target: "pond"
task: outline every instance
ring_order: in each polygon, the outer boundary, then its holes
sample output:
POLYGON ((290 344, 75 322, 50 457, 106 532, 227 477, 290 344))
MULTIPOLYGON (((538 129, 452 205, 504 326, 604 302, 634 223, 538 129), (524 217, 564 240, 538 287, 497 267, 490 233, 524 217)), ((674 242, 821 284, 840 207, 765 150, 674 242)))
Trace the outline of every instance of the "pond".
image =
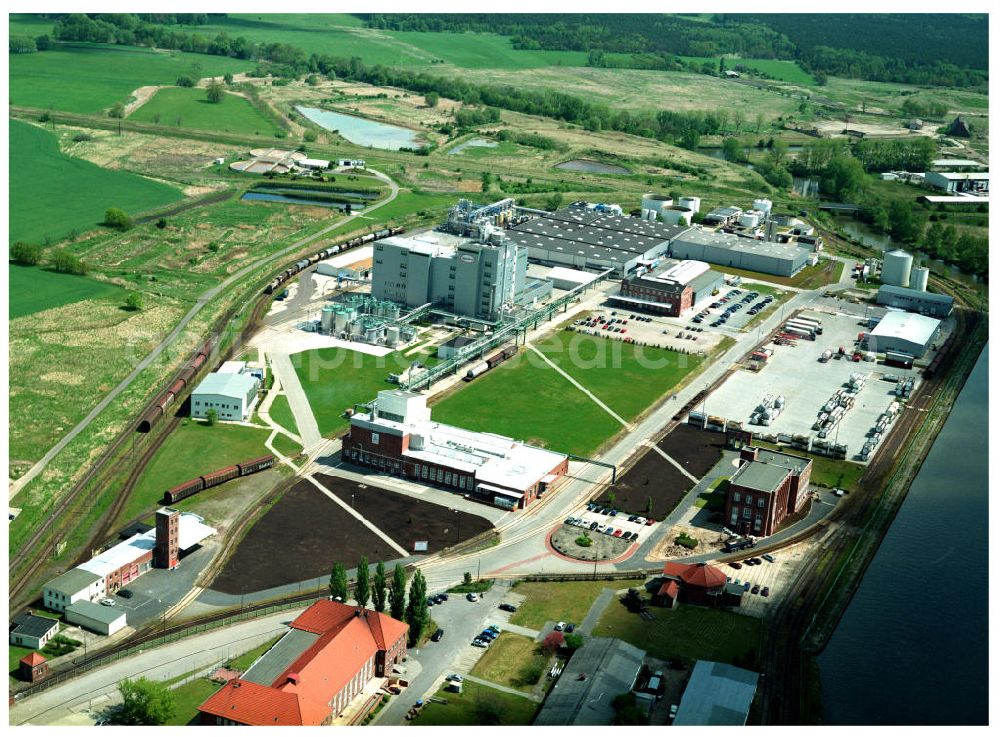
MULTIPOLYGON (((240 199, 244 201, 254 201, 277 202, 299 205, 306 205, 333 208, 344 210, 346 209, 346 203, 326 201, 314 200, 304 196, 293 196, 282 194, 250 191, 244 194, 240 199)), ((364 210, 364 206, 359 204, 352 204, 352 211, 364 210)))
POLYGON ((345 139, 354 144, 387 150, 398 150, 402 148, 420 148, 424 143, 419 132, 408 129, 355 116, 312 107, 296 106, 296 110, 312 122, 329 131, 336 132, 345 139))
POLYGON ((602 163, 597 161, 586 159, 568 160, 557 165, 553 168, 564 170, 588 173, 605 174, 631 174, 630 170, 620 166, 602 163))
POLYGON ((459 154, 467 148, 477 147, 486 148, 495 148, 498 146, 498 142, 480 138, 473 138, 459 145, 448 151, 448 155, 459 154))

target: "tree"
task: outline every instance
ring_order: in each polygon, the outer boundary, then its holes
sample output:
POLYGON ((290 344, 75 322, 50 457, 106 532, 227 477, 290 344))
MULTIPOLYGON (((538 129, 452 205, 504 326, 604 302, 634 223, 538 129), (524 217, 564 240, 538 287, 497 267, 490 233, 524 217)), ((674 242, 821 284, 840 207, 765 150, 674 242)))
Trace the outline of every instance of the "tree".
POLYGON ((424 98, 426 106, 430 108, 434 108, 438 105, 440 97, 438 93, 432 91, 425 94, 424 98))
POLYGON ((361 607, 367 607, 371 597, 371 590, 367 557, 363 556, 358 566, 357 571, 355 589, 355 599, 361 607))
POLYGON ((53 268, 56 272, 83 275, 87 273, 87 265, 79 258, 63 250, 53 254, 51 263, 53 268))
POLYGON ((648 496, 647 499, 646 510, 645 510, 647 518, 652 518, 653 514, 654 508, 653 500, 651 496, 648 496))
POLYGON ((626 692, 615 697, 612 703, 616 713, 615 720, 615 725, 643 725, 649 723, 646 714, 637 706, 634 692, 626 692))
POLYGON ((583 637, 575 633, 565 634, 564 641, 564 647, 571 652, 580 648, 583 644, 583 637))
POLYGON ((19 54, 32 53, 37 51, 36 39, 25 36, 9 36, 9 53, 14 54, 19 54))
POLYGON ((10 250, 10 257, 16 263, 29 266, 37 265, 41 258, 42 250, 39 245, 18 241, 11 245, 10 250))
POLYGON ((52 45, 51 38, 47 35, 41 35, 37 37, 36 36, 35 41, 36 47, 38 51, 45 51, 51 49, 52 45))
POLYGON ((306 77, 305 82, 307 85, 315 87, 319 84, 319 77, 315 74, 310 74, 306 77))
POLYGON ((180 76, 176 81, 176 85, 180 87, 185 87, 190 88, 194 87, 195 83, 191 77, 187 76, 180 76))
POLYGON ((212 103, 217 104, 221 102, 225 93, 223 85, 217 79, 213 78, 206 88, 206 98, 212 103))
POLYGON ((467 571, 463 574, 463 583, 466 585, 471 585, 473 581, 471 572, 467 571))
POLYGON ((726 160, 735 162, 744 160, 743 152, 738 139, 732 136, 724 138, 723 145, 723 154, 726 160))
POLYGON ((228 72, 223 75, 223 80, 226 85, 232 85, 233 81, 233 77, 232 73, 228 72))
POLYGON ((124 105, 120 102, 115 102, 109 110, 108 114, 110 118, 120 119, 124 118, 124 105))
POLYGON ((564 632, 552 631, 544 638, 540 646, 541 650, 548 656, 552 656, 563 646, 565 639, 564 632))
POLYGON ((341 563, 337 562, 333 566, 329 582, 329 586, 330 596, 335 600, 346 603, 348 599, 348 583, 346 571, 341 563))
POLYGON ((120 682, 118 686, 123 701, 113 721, 121 725, 150 726, 163 725, 173 716, 175 709, 174 695, 165 685, 142 677, 134 680, 126 679, 120 682))
POLYGON ((130 311, 140 311, 143 307, 143 302, 142 295, 138 292, 132 291, 126 296, 125 305, 126 309, 130 311))
POLYGON ((119 208, 107 208, 103 224, 108 227, 114 228, 122 231, 127 230, 133 227, 133 222, 129 215, 119 208))
POLYGON ((788 144, 782 139, 773 140, 768 156, 774 164, 781 164, 788 151, 788 144))
POLYGON ((213 408, 209 408, 206 414, 206 424, 209 426, 213 426, 216 424, 218 417, 218 412, 213 408))
POLYGON ((162 230, 166 228, 168 223, 166 219, 162 217, 157 220, 156 225, 157 228, 162 230))
POLYGON ((557 192, 549 196, 546 200, 544 209, 551 211, 555 211, 560 208, 563 200, 563 195, 557 192))
POLYGON ((387 601, 387 583, 385 566, 383 562, 379 561, 376 567, 372 589, 373 608, 379 612, 384 612, 387 601))
POLYGON ((389 601, 390 615, 395 619, 402 620, 404 616, 406 597, 406 575, 405 570, 402 565, 397 564, 394 570, 393 579, 389 594, 389 601))
POLYGON ((303 137, 303 141, 307 143, 311 143, 316 141, 318 136, 317 131, 313 129, 309 129, 305 131, 303 137))
POLYGON ((405 621, 409 626, 409 640, 411 646, 415 646, 419 641, 429 621, 429 609, 427 603, 427 590, 426 581, 419 568, 414 574, 410 587, 406 611, 405 621))
POLYGON ((922 233, 924 223, 914 212, 910 205, 900 200, 896 200, 891 203, 888 211, 889 231, 893 239, 913 244, 922 233))

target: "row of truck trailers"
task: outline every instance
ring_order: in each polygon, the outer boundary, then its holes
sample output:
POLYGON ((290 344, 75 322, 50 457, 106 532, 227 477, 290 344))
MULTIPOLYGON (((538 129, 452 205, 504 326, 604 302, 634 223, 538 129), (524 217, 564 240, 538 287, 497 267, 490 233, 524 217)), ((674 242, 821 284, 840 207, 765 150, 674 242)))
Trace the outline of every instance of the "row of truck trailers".
MULTIPOLYGON (((151 431, 152 427, 164 417, 168 406, 174 402, 190 384, 211 355, 218 340, 213 338, 208 341, 183 365, 176 378, 150 409, 143 415, 137 427, 137 432, 146 433, 151 431)), ((352 239, 322 250, 308 258, 303 259, 285 270, 269 283, 264 290, 264 294, 273 294, 276 288, 293 276, 309 266, 329 257, 364 244, 390 236, 402 234, 403 229, 398 227, 384 229, 352 239)))

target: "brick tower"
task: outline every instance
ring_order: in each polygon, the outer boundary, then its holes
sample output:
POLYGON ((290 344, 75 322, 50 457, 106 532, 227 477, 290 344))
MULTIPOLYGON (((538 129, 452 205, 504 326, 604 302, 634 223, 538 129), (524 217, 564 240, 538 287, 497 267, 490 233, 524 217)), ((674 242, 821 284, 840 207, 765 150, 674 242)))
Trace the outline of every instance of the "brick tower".
POLYGON ((178 510, 164 506, 156 512, 156 541, 154 555, 154 566, 162 568, 173 568, 178 565, 179 551, 179 514, 178 510))

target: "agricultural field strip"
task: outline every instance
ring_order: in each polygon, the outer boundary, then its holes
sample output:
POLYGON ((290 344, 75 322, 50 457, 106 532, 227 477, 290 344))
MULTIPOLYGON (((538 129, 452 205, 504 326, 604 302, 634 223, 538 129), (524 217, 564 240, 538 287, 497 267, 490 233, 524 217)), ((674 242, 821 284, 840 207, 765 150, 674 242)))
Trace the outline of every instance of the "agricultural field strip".
MULTIPOLYGON (((88 415, 60 440, 23 476, 11 484, 11 499, 28 483, 45 469, 51 460, 75 437, 81 432, 131 384, 140 373, 153 363, 166 347, 173 343, 184 328, 211 299, 247 274, 262 265, 300 249, 310 242, 345 224, 358 215, 356 212, 345 219, 303 238, 278 252, 248 265, 235 272, 221 283, 209 289, 199 296, 196 303, 167 336, 148 354, 139 363, 136 368, 101 400, 88 415)), ((367 209, 369 211, 389 203, 397 196, 399 189, 394 180, 385 175, 375 172, 377 176, 390 184, 391 191, 389 197, 367 209)))
POLYGON ((534 345, 528 345, 529 349, 537 355, 546 363, 587 396, 607 413, 611 416, 625 428, 630 427, 630 423, 625 420, 604 403, 589 390, 567 373, 550 359, 534 345))
POLYGON ((407 557, 410 553, 398 544, 384 532, 369 521, 363 515, 356 511, 349 505, 345 503, 336 495, 331 492, 310 474, 304 477, 315 486, 326 496, 332 500, 343 509, 354 517, 366 527, 392 547, 403 557, 407 557))

